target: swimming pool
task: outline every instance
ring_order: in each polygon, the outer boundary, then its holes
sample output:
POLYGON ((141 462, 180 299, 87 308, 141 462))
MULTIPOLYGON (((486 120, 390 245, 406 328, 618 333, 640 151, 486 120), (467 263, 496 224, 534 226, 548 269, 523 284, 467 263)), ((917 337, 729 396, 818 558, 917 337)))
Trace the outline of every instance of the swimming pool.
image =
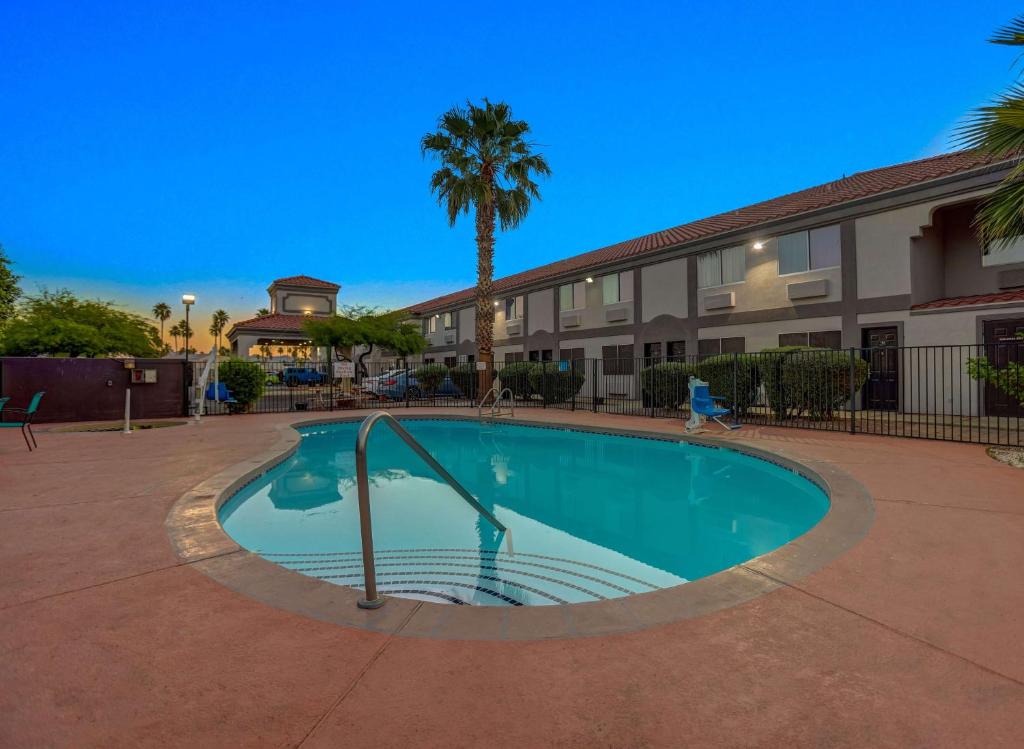
MULTIPOLYGON (((541 426, 446 419, 407 419, 401 423, 509 530, 514 544, 473 510, 390 430, 377 428, 369 438, 368 459, 378 586, 383 594, 444 603, 507 606, 562 604, 611 599, 683 584, 728 568, 775 549, 811 529, 829 511, 829 498, 816 484, 791 470, 734 450, 682 442, 541 426)), ((295 453, 231 497, 218 511, 222 527, 238 544, 281 566, 336 584, 359 588, 363 585, 355 470, 355 441, 359 422, 300 427, 301 441, 295 453)))

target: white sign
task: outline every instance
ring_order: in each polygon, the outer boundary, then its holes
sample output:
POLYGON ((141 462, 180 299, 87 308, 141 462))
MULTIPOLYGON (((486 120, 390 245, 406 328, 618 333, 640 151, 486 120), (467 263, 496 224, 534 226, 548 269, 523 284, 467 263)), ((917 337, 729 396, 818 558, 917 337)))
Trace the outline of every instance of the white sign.
POLYGON ((333 376, 335 379, 348 378, 355 378, 355 366, 354 362, 346 361, 337 361, 333 363, 333 376))
POLYGON ((476 369, 479 371, 484 371, 488 368, 486 362, 480 361, 476 363, 476 369))

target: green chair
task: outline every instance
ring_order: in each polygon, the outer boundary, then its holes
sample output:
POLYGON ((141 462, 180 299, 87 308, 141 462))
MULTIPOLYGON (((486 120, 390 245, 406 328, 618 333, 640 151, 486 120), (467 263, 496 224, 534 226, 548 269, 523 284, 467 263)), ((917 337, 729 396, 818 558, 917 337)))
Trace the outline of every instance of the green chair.
POLYGON ((41 399, 45 395, 45 391, 38 391, 32 398, 27 408, 23 409, 5 407, 9 397, 0 399, 0 428, 20 428, 29 450, 33 451, 33 445, 38 446, 31 428, 31 421, 38 408, 41 399), (11 411, 22 415, 20 419, 11 421, 7 420, 11 411))

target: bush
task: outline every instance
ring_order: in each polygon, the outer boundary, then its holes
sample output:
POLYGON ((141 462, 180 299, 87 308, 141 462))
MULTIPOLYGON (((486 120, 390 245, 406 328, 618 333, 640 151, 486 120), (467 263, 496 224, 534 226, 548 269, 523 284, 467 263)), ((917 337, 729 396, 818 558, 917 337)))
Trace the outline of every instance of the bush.
POLYGON ((690 376, 696 375, 696 366, 690 363, 674 362, 657 363, 641 371, 641 388, 643 395, 643 402, 645 407, 665 408, 678 408, 686 402, 689 396, 688 383, 690 376))
POLYGON ((756 400, 760 379, 758 364, 759 356, 744 354, 721 354, 704 359, 695 366, 696 376, 708 383, 710 394, 723 397, 722 405, 733 410, 738 417, 744 417, 756 400), (734 368, 735 370, 735 389, 734 386, 734 368))
POLYGON ((414 370, 413 375, 422 394, 428 394, 437 392, 450 372, 448 368, 442 364, 435 364, 425 364, 414 370))
POLYGON ((519 400, 529 399, 533 392, 530 383, 530 374, 533 369, 539 368, 539 364, 532 362, 515 362, 505 365, 498 374, 502 390, 507 387, 512 391, 513 397, 519 400))
POLYGON ((218 380, 226 386, 235 402, 226 404, 230 413, 242 413, 248 410, 263 394, 266 377, 262 367, 258 363, 239 359, 230 359, 219 364, 218 371, 218 380))
POLYGON ((547 362, 533 365, 528 374, 528 380, 531 391, 541 395, 544 404, 565 403, 581 391, 586 379, 581 368, 567 368, 563 371, 558 362, 547 362))
POLYGON ((462 363, 451 369, 450 373, 454 386, 459 390, 463 397, 476 401, 479 388, 479 372, 476 368, 475 363, 462 363))
MULTIPOLYGON (((850 354, 846 351, 805 347, 784 347, 766 350, 759 357, 759 370, 769 404, 776 417, 782 419, 803 415, 816 419, 830 419, 837 410, 850 400, 850 354)), ((854 391, 859 391, 868 376, 868 362, 857 356, 854 360, 854 391)))

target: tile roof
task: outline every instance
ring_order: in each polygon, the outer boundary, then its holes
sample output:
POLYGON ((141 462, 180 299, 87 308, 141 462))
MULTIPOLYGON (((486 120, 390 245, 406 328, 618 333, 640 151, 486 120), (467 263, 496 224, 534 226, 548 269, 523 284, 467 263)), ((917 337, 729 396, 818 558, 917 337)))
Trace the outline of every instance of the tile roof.
MULTIPOLYGON (((579 271, 730 232, 739 230, 868 197, 994 164, 1002 159, 972 151, 959 151, 924 159, 857 173, 844 178, 748 206, 622 242, 495 280, 494 291, 498 293, 567 273, 579 271)), ((426 312, 469 301, 474 297, 474 288, 469 288, 410 306, 407 310, 414 313, 426 312)))
POLYGON ((303 275, 298 275, 274 280, 270 286, 283 285, 338 290, 342 288, 337 284, 303 275))
POLYGON ((932 309, 1012 302, 1024 302, 1024 289, 987 294, 946 298, 924 303, 913 305, 911 309, 915 310, 932 309))
POLYGON ((307 318, 303 315, 273 314, 237 322, 232 327, 230 333, 236 330, 264 330, 286 332, 301 332, 303 323, 307 318))

